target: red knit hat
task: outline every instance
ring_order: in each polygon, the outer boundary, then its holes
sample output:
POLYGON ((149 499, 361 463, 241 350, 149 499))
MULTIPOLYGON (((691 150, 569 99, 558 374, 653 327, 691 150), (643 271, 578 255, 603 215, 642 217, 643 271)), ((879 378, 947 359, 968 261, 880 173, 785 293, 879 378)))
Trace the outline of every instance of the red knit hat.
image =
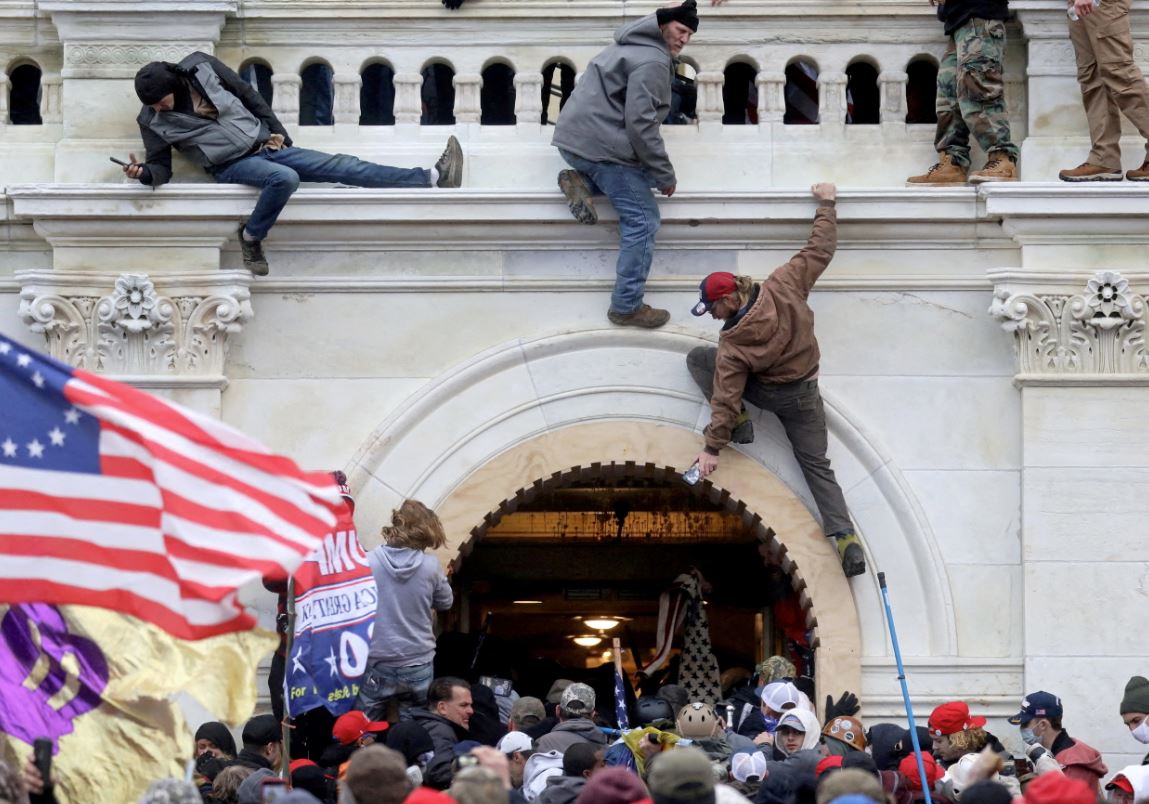
MULTIPOLYGON (((915 755, 911 753, 900 761, 897 771, 907 780, 907 786, 913 791, 918 792, 922 790, 921 778, 918 769, 915 755)), ((938 766, 936 760, 930 752, 922 751, 923 765, 927 779, 931 788, 944 774, 944 770, 938 766)))
POLYGON ((951 735, 961 731, 983 727, 987 722, 985 717, 971 717, 968 706, 965 702, 958 701, 941 704, 931 714, 928 721, 929 733, 934 737, 951 735))
POLYGON ((577 804, 632 804, 649 798, 649 794, 637 774, 624 767, 607 767, 593 774, 583 787, 577 799, 577 804))
POLYGON ((817 764, 815 770, 816 777, 820 777, 826 772, 832 769, 842 768, 843 762, 843 757, 839 755, 832 755, 822 758, 817 764))
POLYGON ((1027 804, 1095 804, 1096 796, 1084 782, 1058 773, 1049 773, 1039 776, 1027 785, 1023 798, 1027 804))

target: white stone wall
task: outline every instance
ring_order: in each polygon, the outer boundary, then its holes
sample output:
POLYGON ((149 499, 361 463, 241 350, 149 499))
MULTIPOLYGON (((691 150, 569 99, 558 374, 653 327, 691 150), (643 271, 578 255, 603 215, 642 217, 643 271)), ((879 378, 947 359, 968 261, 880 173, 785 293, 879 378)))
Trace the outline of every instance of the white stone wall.
MULTIPOLYGON (((525 99, 542 64, 559 55, 581 69, 620 23, 655 6, 579 1, 559 4, 472 0, 456 15, 425 1, 345 5, 197 0, 174 13, 164 4, 115 0, 0 1, 0 68, 31 58, 45 70, 44 126, 0 126, 0 331, 72 359, 92 353, 102 369, 219 415, 308 466, 354 469, 368 533, 398 495, 416 491, 437 503, 492 461, 533 437, 593 421, 656 422, 682 434, 700 430, 708 414, 680 363, 684 345, 715 338, 715 326, 687 315, 700 276, 715 269, 763 275, 801 246, 813 209, 803 186, 828 177, 842 184, 840 252, 814 294, 834 460, 875 569, 887 573, 919 717, 944 700, 964 696, 1015 749, 1017 732, 1003 723, 1028 688, 1062 693, 1071 732, 1105 751, 1113 769, 1133 759, 1135 746, 1116 714, 1127 675, 1149 671, 1149 652, 1138 642, 1149 570, 1140 494, 1145 475, 1143 303, 1149 198, 1136 188, 1024 185, 928 191, 885 189, 932 162, 932 127, 907 126, 897 105, 899 73, 916 54, 938 54, 943 43, 928 6, 895 2, 853 10, 812 2, 800 14, 739 0, 705 11, 704 26, 686 54, 700 73, 702 123, 666 131, 682 192, 661 203, 664 221, 648 299, 675 313, 667 330, 638 337, 604 325, 617 233, 608 206, 594 229, 573 224, 552 185, 559 161, 526 105, 516 126, 421 127, 411 122, 419 96, 410 78, 431 58, 449 56, 461 81, 456 116, 475 115, 476 77, 492 58, 513 63, 525 99), (184 164, 177 183, 156 192, 122 181, 107 156, 139 148, 130 78, 141 63, 209 48, 231 63, 264 58, 287 94, 300 67, 318 57, 331 64, 342 87, 335 126, 293 129, 298 143, 403 164, 429 164, 449 130, 462 138, 468 159, 464 191, 423 193, 309 189, 295 197, 267 244, 273 274, 257 281, 242 272, 233 232, 255 198, 249 189, 213 186, 184 164), (209 315, 203 360, 147 367, 89 349, 101 323, 93 312, 122 274, 147 275, 157 294, 195 310, 219 296, 235 306, 209 315), (827 93, 844 91, 840 78, 851 60, 867 56, 885 75, 886 113, 878 126, 786 126, 777 120, 778 74, 799 54, 817 61, 827 93), (386 58, 404 80, 398 126, 355 126, 353 79, 372 58, 386 58), (1129 282, 1129 306, 1117 311, 1122 349, 1102 348, 1098 327, 1064 312, 1099 270, 1120 271, 1129 282), (759 126, 721 126, 717 74, 736 57, 759 67, 759 126), (153 42, 161 10, 165 40, 153 42)), ((1059 2, 1020 0, 1006 72, 1026 179, 1051 178, 1055 168, 1080 162, 1084 133, 1059 2)), ((854 581, 839 604, 857 609, 861 692, 868 719, 896 718, 902 704, 873 575, 854 581)), ((809 495, 776 423, 764 417, 744 458, 766 468, 811 509, 809 495)), ((822 110, 839 110, 845 95, 825 95, 822 110)))

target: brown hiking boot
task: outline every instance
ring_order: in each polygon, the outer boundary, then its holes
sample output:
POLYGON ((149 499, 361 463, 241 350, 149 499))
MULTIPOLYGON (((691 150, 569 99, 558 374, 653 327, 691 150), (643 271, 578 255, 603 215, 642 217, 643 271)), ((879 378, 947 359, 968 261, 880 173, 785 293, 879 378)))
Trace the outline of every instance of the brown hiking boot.
POLYGON ((1086 162, 1074 168, 1060 170, 1058 176, 1060 180, 1069 182, 1118 181, 1122 181, 1122 173, 1119 168, 1115 170, 1091 163, 1086 162))
POLYGON ((947 153, 943 152, 939 155, 939 162, 935 164, 924 174, 913 176, 907 179, 907 185, 923 185, 932 186, 965 184, 967 180, 967 168, 961 166, 954 163, 952 157, 947 153))
POLYGON ((608 310, 608 318, 611 323, 621 326, 632 326, 651 329, 661 327, 669 321, 670 317, 669 311, 650 307, 644 303, 638 310, 628 314, 621 314, 612 310, 608 310))
POLYGON ((1131 181, 1149 181, 1149 158, 1138 168, 1126 171, 1125 178, 1131 181))
POLYGON ((1005 152, 997 151, 989 154, 987 162, 983 169, 970 174, 969 179, 970 184, 978 184, 988 182, 1018 181, 1019 177, 1016 164, 1005 152))
POLYGON ((592 199, 590 190, 584 178, 577 170, 565 169, 558 174, 558 185, 567 200, 569 208, 572 214, 579 223, 587 225, 593 225, 597 223, 598 217, 592 199))

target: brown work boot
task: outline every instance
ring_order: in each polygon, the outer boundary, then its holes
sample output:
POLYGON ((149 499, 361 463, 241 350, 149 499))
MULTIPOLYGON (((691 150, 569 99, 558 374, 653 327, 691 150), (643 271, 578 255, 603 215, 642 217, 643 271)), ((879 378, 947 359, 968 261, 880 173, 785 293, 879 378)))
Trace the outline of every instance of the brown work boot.
POLYGON ((913 176, 907 179, 907 184, 932 186, 965 184, 967 180, 967 168, 956 164, 948 153, 942 152, 938 156, 940 160, 935 164, 924 174, 913 176))
POLYGON ((612 310, 608 310, 608 318, 612 324, 622 326, 632 326, 651 329, 661 327, 669 321, 670 317, 669 311, 650 307, 644 303, 637 311, 627 314, 618 313, 612 310))
POLYGON ((991 152, 984 168, 969 175, 969 183, 976 184, 991 182, 1017 181, 1019 177, 1015 161, 1004 152, 1000 151, 991 152))
POLYGON ((1126 171, 1125 178, 1131 181, 1149 181, 1149 158, 1138 168, 1126 171))
POLYGON ((1119 168, 1115 170, 1091 163, 1086 162, 1074 168, 1060 170, 1058 176, 1060 180, 1068 182, 1122 181, 1122 173, 1119 168))

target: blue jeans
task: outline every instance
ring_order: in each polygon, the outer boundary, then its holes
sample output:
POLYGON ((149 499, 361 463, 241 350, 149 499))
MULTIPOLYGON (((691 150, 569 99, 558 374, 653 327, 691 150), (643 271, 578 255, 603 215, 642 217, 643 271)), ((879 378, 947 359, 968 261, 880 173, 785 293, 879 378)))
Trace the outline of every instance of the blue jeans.
POLYGON ((359 692, 353 707, 364 712, 373 721, 385 720, 388 701, 392 699, 398 700, 401 715, 407 710, 427 703, 427 693, 433 677, 433 663, 406 667, 388 667, 378 664, 369 667, 361 680, 359 692))
POLYGON ((586 179, 592 193, 607 195, 619 217, 620 247, 616 267, 616 281, 611 300, 611 310, 620 314, 634 313, 642 306, 645 283, 651 267, 656 235, 660 227, 660 213, 653 191, 654 182, 644 169, 616 163, 589 161, 559 148, 560 156, 586 179))
POLYGON ((248 236, 261 241, 273 226, 283 208, 301 181, 337 183, 360 187, 431 187, 431 172, 423 168, 397 168, 371 163, 346 154, 330 154, 302 148, 288 147, 275 151, 263 151, 240 159, 213 173, 216 182, 242 184, 261 188, 260 196, 246 225, 248 236))

